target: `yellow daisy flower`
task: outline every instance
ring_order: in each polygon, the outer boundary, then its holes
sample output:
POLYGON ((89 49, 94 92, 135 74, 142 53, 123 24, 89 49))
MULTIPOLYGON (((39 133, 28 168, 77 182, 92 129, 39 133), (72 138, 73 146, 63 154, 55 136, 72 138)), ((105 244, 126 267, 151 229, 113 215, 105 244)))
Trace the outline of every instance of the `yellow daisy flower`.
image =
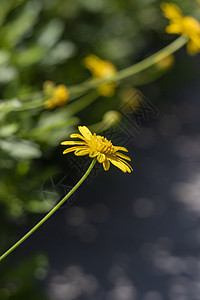
POLYGON ((118 152, 120 150, 125 152, 129 151, 124 147, 117 146, 113 146, 112 142, 104 137, 96 134, 96 133, 92 134, 90 130, 85 126, 79 126, 78 128, 81 134, 74 133, 69 136, 72 138, 78 138, 82 141, 63 141, 60 145, 74 146, 67 149, 63 151, 63 155, 73 151, 76 156, 83 156, 88 155, 92 158, 97 157, 97 162, 102 163, 105 171, 109 170, 111 163, 125 173, 127 172, 129 173, 134 170, 125 160, 131 161, 131 159, 127 156, 122 153, 118 152))
POLYGON ((170 24, 166 27, 166 32, 172 34, 178 34, 183 35, 189 38, 189 40, 187 44, 187 50, 190 55, 193 55, 199 52, 200 52, 200 24, 196 19, 191 16, 184 16, 182 12, 178 6, 172 3, 165 3, 165 2, 161 4, 161 8, 164 14, 164 16, 170 20, 170 24))
POLYGON ((53 86, 51 87, 52 89, 50 98, 45 102, 45 107, 48 109, 52 109, 58 106, 62 106, 66 104, 68 102, 69 98, 69 92, 66 86, 62 84, 55 87, 53 89, 53 86))
MULTIPOLYGON (((94 55, 88 55, 84 60, 84 64, 90 71, 95 78, 100 79, 107 78, 115 74, 117 71, 116 67, 111 63, 112 62, 102 60, 98 57, 94 55)), ((109 83, 99 86, 97 89, 99 93, 100 94, 106 97, 110 97, 114 95, 116 86, 117 86, 116 83, 109 83)))

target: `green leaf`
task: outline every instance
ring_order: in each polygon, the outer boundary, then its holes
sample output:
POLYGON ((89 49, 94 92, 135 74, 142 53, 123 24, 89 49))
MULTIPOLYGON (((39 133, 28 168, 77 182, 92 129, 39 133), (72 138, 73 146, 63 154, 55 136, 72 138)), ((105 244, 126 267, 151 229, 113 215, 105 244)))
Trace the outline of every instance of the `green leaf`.
POLYGON ((20 126, 16 123, 9 123, 11 124, 7 124, 0 127, 0 137, 5 137, 15 134, 19 127, 20 126))
POLYGON ((34 143, 34 142, 22 139, 19 139, 15 137, 11 137, 13 138, 4 139, 0 140, 0 148, 14 158, 19 159, 27 159, 39 158, 42 154, 38 144, 34 143))

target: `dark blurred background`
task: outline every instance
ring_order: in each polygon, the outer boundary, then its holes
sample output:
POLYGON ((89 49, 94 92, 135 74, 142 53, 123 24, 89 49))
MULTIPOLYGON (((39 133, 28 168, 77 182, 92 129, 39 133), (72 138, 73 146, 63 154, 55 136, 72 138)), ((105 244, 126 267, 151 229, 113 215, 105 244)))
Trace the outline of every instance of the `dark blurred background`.
MULTIPOLYGON (((105 112, 119 109, 121 101, 134 95, 136 87, 156 113, 141 117, 136 131, 133 126, 134 112, 127 118, 123 118, 109 135, 117 133, 117 138, 128 148, 134 170, 132 174, 124 174, 113 166, 109 172, 104 172, 100 166, 95 169, 87 182, 77 191, 70 204, 63 207, 29 239, 0 264, 0 299, 61 300, 86 299, 127 300, 200 300, 200 172, 199 100, 200 86, 199 56, 189 57, 185 49, 181 49, 174 57, 173 65, 161 69, 157 68, 121 82, 113 98, 100 97, 96 102, 76 115, 73 122, 63 128, 65 135, 74 131, 78 124, 91 125, 100 122, 105 112), (127 89, 130 96, 124 96, 127 89)), ((35 1, 1 1, 0 56, 0 90, 2 102, 6 99, 13 101, 41 90, 44 81, 48 80, 69 85, 86 80, 90 74, 83 68, 82 59, 88 54, 93 53, 104 59, 112 61, 120 70, 146 57, 170 43, 175 37, 166 34, 164 30, 167 23, 160 11, 160 1, 113 1, 80 0, 76 1, 35 1)), ((31 131, 46 117, 53 116, 57 110, 48 112, 35 109, 21 112, 1 112, 0 149, 1 176, 0 181, 0 249, 2 253, 6 250, 42 218, 51 205, 75 184, 83 172, 82 166, 88 167, 89 159, 62 156, 63 148, 49 138, 58 131, 38 131, 38 135, 32 135, 31 131)), ((198 17, 199 5, 197 1, 175 1, 185 13, 198 17)), ((58 136, 58 141, 62 140, 63 136, 58 136)))

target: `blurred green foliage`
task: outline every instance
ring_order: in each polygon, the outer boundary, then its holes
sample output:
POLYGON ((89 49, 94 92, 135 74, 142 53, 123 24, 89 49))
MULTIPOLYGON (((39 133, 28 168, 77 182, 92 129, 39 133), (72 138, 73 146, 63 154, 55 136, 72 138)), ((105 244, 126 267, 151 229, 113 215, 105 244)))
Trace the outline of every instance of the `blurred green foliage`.
POLYGON ((38 299, 43 300, 47 299, 45 295, 40 291, 38 286, 35 285, 35 279, 40 280, 44 278, 46 274, 47 270, 48 264, 46 257, 42 254, 36 254, 38 255, 31 256, 25 259, 13 267, 8 268, 4 266, 5 267, 4 272, 0 274, 0 279, 1 283, 0 288, 0 300, 9 299, 28 299, 33 300, 38 299))

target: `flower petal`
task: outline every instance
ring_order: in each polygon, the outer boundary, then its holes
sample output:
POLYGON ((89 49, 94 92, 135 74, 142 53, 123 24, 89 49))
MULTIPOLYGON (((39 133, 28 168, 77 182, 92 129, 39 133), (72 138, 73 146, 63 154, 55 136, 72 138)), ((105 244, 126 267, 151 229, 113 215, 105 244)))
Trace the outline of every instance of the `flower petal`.
POLYGON ((117 151, 116 156, 118 156, 129 161, 131 161, 131 159, 127 156, 122 153, 118 152, 117 151))
POLYGON ((128 162, 120 158, 117 160, 123 163, 132 171, 133 171, 133 169, 128 162))
POLYGON ((110 162, 114 165, 120 169, 124 172, 127 173, 125 172, 131 173, 131 171, 133 171, 132 167, 125 161, 119 158, 109 158, 110 162))
POLYGON ((61 142, 61 145, 85 145, 85 142, 79 141, 65 141, 61 142))
POLYGON ((183 27, 181 22, 177 23, 179 22, 175 23, 172 23, 166 27, 166 32, 170 34, 182 34, 183 32, 183 27))
POLYGON ((85 126, 78 126, 78 128, 81 134, 88 140, 90 140, 90 139, 92 135, 91 131, 85 126))
POLYGON ((99 153, 97 157, 98 162, 100 163, 104 162, 106 158, 105 154, 99 153))
POLYGON ((63 152, 63 154, 67 154, 67 153, 75 151, 77 148, 78 147, 72 147, 65 149, 63 152))
POLYGON ((105 171, 108 171, 110 167, 110 162, 107 158, 103 163, 103 167, 105 171))
POLYGON ((85 149, 80 149, 76 150, 74 154, 77 156, 81 156, 88 155, 90 150, 87 148, 85 149))
POLYGON ((194 55, 198 53, 200 50, 200 46, 196 44, 195 44, 193 40, 189 40, 186 46, 187 46, 187 50, 190 55, 194 55))
POLYGON ((127 172, 127 166, 121 162, 119 161, 113 160, 115 159, 110 159, 110 162, 115 166, 121 170, 125 173, 127 172))
POLYGON ((99 152, 97 151, 90 150, 89 157, 91 157, 92 158, 97 156, 99 152))
POLYGON ((183 17, 182 11, 180 9, 177 5, 172 3, 168 3, 164 2, 165 3, 161 3, 161 8, 163 12, 165 17, 171 20, 180 19, 183 17))
POLYGON ((79 138, 85 141, 87 140, 82 136, 82 135, 74 133, 75 134, 71 134, 70 137, 71 138, 79 138))
POLYGON ((125 163, 127 167, 127 170, 130 174, 133 170, 133 169, 126 161, 123 161, 124 165, 125 163))
POLYGON ((127 152, 129 151, 124 147, 118 146, 114 146, 114 149, 118 151, 118 150, 122 151, 127 152))

